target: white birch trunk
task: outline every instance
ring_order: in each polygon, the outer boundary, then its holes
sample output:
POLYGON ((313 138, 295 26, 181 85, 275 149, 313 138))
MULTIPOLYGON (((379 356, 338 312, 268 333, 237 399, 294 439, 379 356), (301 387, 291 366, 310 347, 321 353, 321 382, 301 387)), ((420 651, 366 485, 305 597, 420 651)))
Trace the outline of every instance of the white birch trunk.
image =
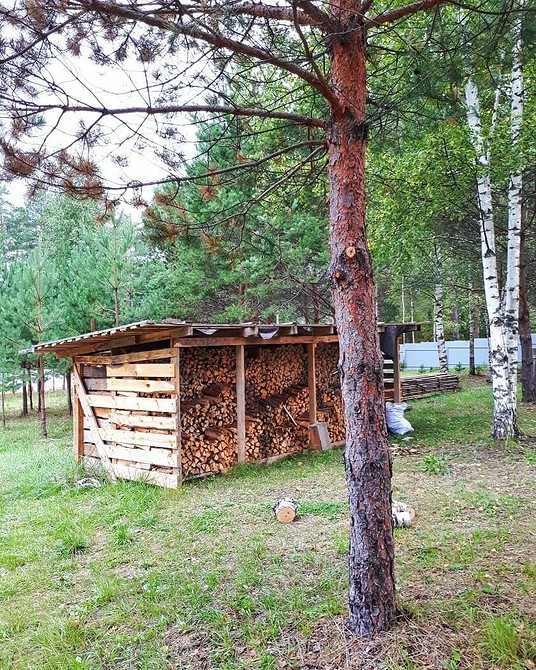
POLYGON ((443 290, 442 275, 442 263, 440 246, 434 242, 435 268, 434 308, 434 337, 437 346, 440 372, 444 373, 449 371, 448 360, 444 332, 443 290))
POLYGON ((516 27, 516 40, 514 45, 511 80, 511 132, 512 146, 518 168, 510 175, 508 195, 508 233, 507 256, 507 273, 504 303, 505 323, 510 371, 510 383, 511 403, 515 408, 517 401, 517 383, 519 328, 519 297, 522 220, 522 170, 518 156, 519 155, 524 103, 523 94, 522 42, 521 33, 522 21, 519 17, 516 27))
MULTIPOLYGON (((477 84, 470 79, 465 84, 465 96, 467 117, 472 145, 476 155, 478 207, 479 211, 484 288, 489 324, 490 374, 492 383, 494 407, 493 412, 493 437, 498 440, 517 435, 516 416, 516 409, 512 402, 508 346, 505 336, 504 310, 501 300, 497 265, 490 170, 490 151, 485 142, 482 133, 479 94, 477 84)), ((495 99, 491 133, 496 122, 500 91, 497 89, 495 99)))

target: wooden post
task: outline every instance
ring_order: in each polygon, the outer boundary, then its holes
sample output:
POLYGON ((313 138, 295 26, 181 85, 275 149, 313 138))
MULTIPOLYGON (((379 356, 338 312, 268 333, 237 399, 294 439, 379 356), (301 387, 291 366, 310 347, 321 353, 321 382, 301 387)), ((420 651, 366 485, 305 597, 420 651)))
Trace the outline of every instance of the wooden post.
POLYGON ((397 337, 395 344, 394 350, 393 367, 394 399, 394 403, 400 403, 402 400, 402 391, 400 373, 400 347, 399 340, 397 337))
POLYGON ((246 459, 246 451, 245 436, 246 432, 245 411, 245 349, 244 345, 236 345, 236 384, 237 406, 237 458, 239 463, 245 463, 246 459))
POLYGON ((309 423, 312 425, 316 423, 317 419, 316 381, 316 362, 315 358, 316 346, 315 342, 307 345, 308 371, 309 404, 309 423))
POLYGON ((78 394, 75 387, 73 390, 73 448, 76 459, 81 460, 83 456, 84 448, 84 415, 82 406, 78 397, 78 394))
POLYGON ((176 420, 175 432, 176 438, 176 446, 178 466, 177 471, 177 484, 179 487, 182 483, 183 478, 182 461, 181 413, 180 394, 180 347, 176 346, 175 363, 175 385, 176 407, 176 412, 175 416, 176 420))

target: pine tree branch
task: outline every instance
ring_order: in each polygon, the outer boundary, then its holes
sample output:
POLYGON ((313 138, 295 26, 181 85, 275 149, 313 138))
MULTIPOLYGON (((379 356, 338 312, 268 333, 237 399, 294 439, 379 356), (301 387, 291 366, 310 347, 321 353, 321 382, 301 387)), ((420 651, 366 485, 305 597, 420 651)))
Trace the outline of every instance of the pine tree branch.
POLYGON ((0 94, 0 98, 22 106, 13 106, 12 110, 20 115, 28 116, 45 112, 57 110, 63 113, 74 112, 96 113, 102 117, 111 116, 120 116, 139 113, 149 115, 179 113, 199 113, 203 112, 226 115, 265 118, 292 121, 308 127, 324 128, 326 124, 324 120, 290 112, 266 110, 262 109, 204 104, 158 106, 114 108, 110 108, 87 105, 53 104, 37 104, 30 101, 22 103, 12 100, 0 94))
POLYGON ((398 20, 412 15, 419 12, 424 11, 449 2, 449 0, 418 0, 418 1, 395 9, 384 12, 371 19, 366 20, 364 23, 365 28, 377 27, 386 23, 394 22, 398 20))
MULTIPOLYGON (((331 102, 336 102, 336 97, 330 88, 326 88, 325 83, 320 81, 317 77, 298 65, 259 47, 249 45, 240 41, 226 37, 218 32, 211 32, 210 27, 203 25, 199 27, 199 22, 170 21, 156 16, 154 12, 145 12, 132 6, 123 5, 103 0, 71 0, 70 4, 73 8, 84 10, 89 14, 97 12, 107 16, 114 16, 137 22, 176 34, 192 38, 221 49, 226 49, 238 54, 249 56, 257 60, 261 63, 273 65, 296 76, 314 88, 331 102)), ((231 6, 224 9, 231 14, 235 14, 235 8, 231 6)), ((290 19, 292 22, 292 13, 290 9, 290 19)))

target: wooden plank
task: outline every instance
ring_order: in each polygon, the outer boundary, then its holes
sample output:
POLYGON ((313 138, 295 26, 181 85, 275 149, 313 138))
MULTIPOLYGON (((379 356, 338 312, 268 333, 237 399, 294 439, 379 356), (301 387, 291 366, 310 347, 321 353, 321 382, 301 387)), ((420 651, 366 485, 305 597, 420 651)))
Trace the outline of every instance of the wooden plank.
POLYGON ((97 448, 103 467, 113 482, 118 481, 112 464, 107 454, 105 445, 99 433, 99 429, 88 398, 80 373, 79 364, 73 365, 73 379, 77 394, 83 410, 84 417, 90 428, 93 440, 97 448))
POLYGON ((177 488, 179 481, 177 474, 166 473, 155 471, 140 470, 136 468, 123 465, 115 465, 118 474, 122 479, 126 479, 154 484, 167 488, 177 488))
POLYGON ((120 445, 107 445, 107 451, 110 458, 115 458, 132 462, 137 462, 168 467, 177 467, 178 459, 176 452, 168 449, 160 449, 156 448, 148 449, 143 449, 132 447, 127 447, 120 445))
POLYGON ((136 396, 128 397, 118 396, 114 397, 109 395, 92 394, 88 396, 88 401, 90 405, 94 407, 118 409, 147 411, 156 412, 175 413, 177 408, 177 403, 175 399, 169 398, 141 398, 136 396))
POLYGON ((175 417, 166 417, 151 415, 134 415, 128 412, 112 411, 109 418, 111 423, 124 426, 149 428, 161 430, 175 430, 176 422, 175 417))
POLYGON ((169 448, 174 448, 176 444, 175 436, 167 434, 148 433, 142 432, 123 430, 117 430, 105 428, 98 428, 99 434, 102 439, 108 442, 115 442, 123 444, 129 444, 141 446, 151 446, 169 448))
POLYGON ((171 348, 162 348, 162 349, 142 351, 137 351, 124 354, 112 355, 98 355, 76 356, 75 361, 83 363, 96 365, 101 364, 110 365, 139 362, 170 359, 174 357, 175 353, 175 349, 171 348))
POLYGON ((87 392, 100 391, 104 391, 109 390, 108 381, 106 378, 84 378, 84 384, 87 392))
POLYGON ((106 372, 107 377, 116 377, 143 378, 174 378, 175 374, 175 364, 155 364, 133 363, 125 363, 118 365, 107 365, 106 372))
POLYGON ((121 339, 109 339, 104 342, 102 340, 97 342, 90 343, 78 346, 74 343, 65 346, 65 348, 59 348, 52 351, 58 358, 79 356, 86 353, 106 351, 114 347, 132 346, 138 344, 136 337, 133 336, 121 339))
POLYGON ((108 390, 123 391, 128 391, 140 393, 168 392, 170 393, 175 390, 175 386, 174 382, 165 380, 146 380, 123 378, 110 378, 107 380, 108 384, 108 390))
POLYGON ((84 364, 81 369, 82 376, 84 380, 88 378, 106 378, 106 369, 104 365, 90 365, 84 364))
POLYGON ((246 459, 246 422, 245 418, 246 414, 245 387, 245 358, 244 345, 238 345, 236 348, 236 384, 237 406, 237 459, 239 463, 245 463, 246 459))
POLYGON ((231 346, 237 346, 241 345, 248 346, 268 346, 280 344, 301 344, 325 342, 338 342, 338 335, 308 336, 303 336, 297 335, 291 336, 276 337, 264 340, 259 337, 244 338, 240 337, 207 337, 176 339, 174 343, 182 348, 196 347, 231 346))

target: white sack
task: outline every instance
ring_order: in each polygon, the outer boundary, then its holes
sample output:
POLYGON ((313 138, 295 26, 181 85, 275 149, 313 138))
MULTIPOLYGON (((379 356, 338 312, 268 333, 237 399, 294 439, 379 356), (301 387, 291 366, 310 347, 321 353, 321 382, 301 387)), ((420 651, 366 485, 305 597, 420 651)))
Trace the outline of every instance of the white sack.
POLYGON ((413 428, 408 420, 404 418, 404 412, 407 407, 407 403, 393 403, 388 401, 386 404, 386 420, 389 431, 393 433, 402 435, 413 430, 413 428))

